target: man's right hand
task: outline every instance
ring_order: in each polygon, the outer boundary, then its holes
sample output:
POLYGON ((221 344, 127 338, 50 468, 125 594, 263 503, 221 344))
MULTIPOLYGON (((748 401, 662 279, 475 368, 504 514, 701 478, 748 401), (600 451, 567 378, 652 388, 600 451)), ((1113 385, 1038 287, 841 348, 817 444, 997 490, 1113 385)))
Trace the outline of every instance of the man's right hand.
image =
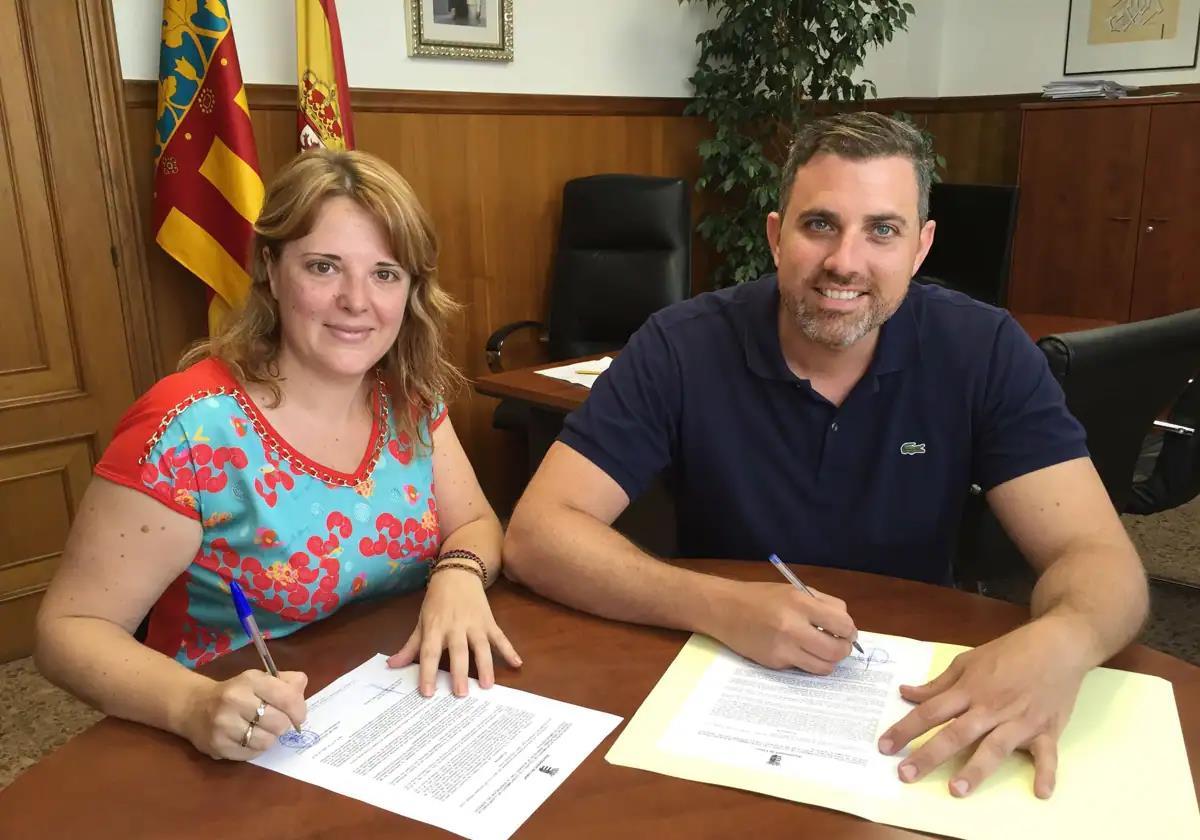
POLYGON ((777 669, 797 667, 814 674, 827 675, 851 652, 851 642, 857 637, 857 630, 842 600, 810 588, 811 596, 787 584, 731 582, 728 597, 716 620, 713 635, 733 651, 764 666, 777 669))

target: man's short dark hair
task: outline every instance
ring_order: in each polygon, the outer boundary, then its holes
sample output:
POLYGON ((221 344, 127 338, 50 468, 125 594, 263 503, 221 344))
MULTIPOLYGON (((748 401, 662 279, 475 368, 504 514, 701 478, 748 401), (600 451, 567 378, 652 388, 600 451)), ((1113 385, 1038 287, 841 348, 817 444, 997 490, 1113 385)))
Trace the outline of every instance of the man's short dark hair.
POLYGON ((835 115, 811 121, 803 126, 794 137, 781 177, 779 203, 781 216, 785 213, 797 170, 816 155, 824 152, 852 160, 865 160, 895 156, 907 158, 912 162, 917 181, 919 218, 922 223, 928 219, 930 190, 935 164, 933 153, 921 132, 908 123, 874 112, 863 111, 835 115))

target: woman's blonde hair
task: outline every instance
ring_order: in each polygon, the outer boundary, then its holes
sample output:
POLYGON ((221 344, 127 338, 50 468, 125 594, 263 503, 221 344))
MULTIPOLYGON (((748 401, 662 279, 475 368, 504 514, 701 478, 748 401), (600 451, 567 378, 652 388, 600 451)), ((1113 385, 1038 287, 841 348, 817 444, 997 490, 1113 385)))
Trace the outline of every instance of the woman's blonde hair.
POLYGON ((242 381, 261 384, 270 389, 276 405, 282 397, 277 362, 281 339, 278 305, 270 290, 267 263, 277 261, 285 244, 308 235, 325 200, 340 196, 352 199, 381 223, 394 257, 411 278, 405 317, 396 340, 377 365, 393 396, 395 425, 413 440, 428 445, 417 433, 420 417, 430 412, 439 400, 447 400, 464 379, 448 357, 444 338, 448 318, 459 306, 439 285, 437 275, 438 240, 429 217, 405 179, 383 160, 363 152, 320 149, 300 153, 271 179, 258 220, 250 263, 252 284, 243 307, 230 316, 217 335, 196 345, 181 358, 180 370, 208 356, 223 360, 242 381))

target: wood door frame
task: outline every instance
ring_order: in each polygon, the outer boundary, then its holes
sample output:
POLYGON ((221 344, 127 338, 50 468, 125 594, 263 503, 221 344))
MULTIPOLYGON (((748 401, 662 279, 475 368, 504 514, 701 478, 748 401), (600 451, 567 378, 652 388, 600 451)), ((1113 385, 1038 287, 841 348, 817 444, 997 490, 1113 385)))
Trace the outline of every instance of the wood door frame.
POLYGON ((140 217, 128 151, 130 147, 125 119, 122 80, 111 0, 96 2, 76 0, 83 37, 83 49, 88 65, 95 70, 87 79, 96 133, 101 142, 99 153, 104 179, 109 188, 108 223, 112 244, 112 256, 120 294, 127 348, 135 390, 140 394, 147 390, 164 372, 158 369, 156 354, 156 325, 152 316, 154 305, 142 235, 143 223, 140 217))

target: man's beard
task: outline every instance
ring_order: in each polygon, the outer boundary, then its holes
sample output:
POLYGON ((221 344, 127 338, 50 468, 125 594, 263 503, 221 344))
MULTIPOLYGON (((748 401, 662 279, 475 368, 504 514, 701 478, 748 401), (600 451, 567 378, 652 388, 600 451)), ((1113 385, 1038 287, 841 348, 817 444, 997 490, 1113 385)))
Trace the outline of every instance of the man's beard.
POLYGON ((843 349, 849 347, 880 326, 898 309, 908 289, 894 301, 881 299, 876 284, 859 282, 857 277, 841 279, 822 273, 806 281, 799 292, 789 292, 780 287, 781 302, 795 324, 809 340, 833 349, 843 349), (831 286, 850 286, 865 287, 868 304, 862 312, 852 313, 831 312, 811 307, 804 297, 804 291, 815 286, 819 279, 829 279, 831 286))

